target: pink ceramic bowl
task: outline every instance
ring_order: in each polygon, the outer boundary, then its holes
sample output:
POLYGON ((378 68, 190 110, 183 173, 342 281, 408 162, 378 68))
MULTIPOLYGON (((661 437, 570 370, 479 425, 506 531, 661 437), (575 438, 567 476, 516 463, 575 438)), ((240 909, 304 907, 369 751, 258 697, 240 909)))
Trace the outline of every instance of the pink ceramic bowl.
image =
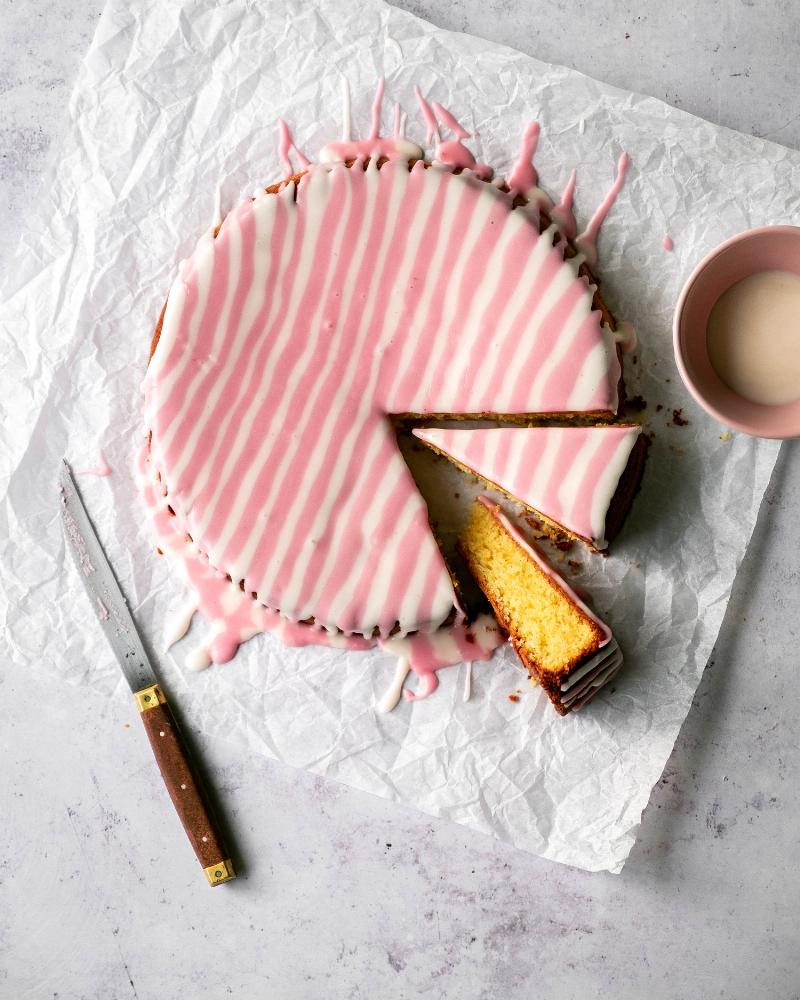
POLYGON ((674 318, 674 347, 677 366, 685 384, 698 403, 722 424, 754 436, 773 438, 800 437, 800 400, 787 404, 771 406, 754 403, 741 397, 723 383, 711 366, 707 351, 706 328, 711 309, 722 294, 736 282, 756 272, 778 269, 800 274, 800 228, 791 226, 774 226, 753 229, 740 234, 721 244, 700 262, 687 281, 678 300, 674 318))

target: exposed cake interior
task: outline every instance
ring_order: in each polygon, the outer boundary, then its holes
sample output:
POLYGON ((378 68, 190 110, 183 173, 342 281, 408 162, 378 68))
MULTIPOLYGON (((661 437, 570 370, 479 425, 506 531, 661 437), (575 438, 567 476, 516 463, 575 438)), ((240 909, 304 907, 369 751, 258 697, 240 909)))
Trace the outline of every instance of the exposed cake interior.
POLYGON ((461 540, 462 549, 476 579, 492 604, 501 623, 508 632, 518 653, 528 668, 538 675, 550 675, 554 681, 561 679, 610 638, 607 629, 568 594, 562 582, 530 545, 525 544, 496 507, 483 497, 472 505, 468 523, 461 540))

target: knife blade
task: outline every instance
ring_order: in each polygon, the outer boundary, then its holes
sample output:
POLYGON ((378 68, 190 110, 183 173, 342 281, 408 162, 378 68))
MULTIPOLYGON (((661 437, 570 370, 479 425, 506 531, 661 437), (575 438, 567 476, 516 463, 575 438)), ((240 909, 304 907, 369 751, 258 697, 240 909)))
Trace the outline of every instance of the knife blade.
POLYGON ((107 640, 132 691, 165 784, 192 846, 210 884, 217 885, 235 878, 236 874, 219 829, 214 820, 201 784, 190 763, 185 744, 143 644, 126 600, 93 526, 67 463, 64 459, 59 476, 61 521, 66 543, 107 640))

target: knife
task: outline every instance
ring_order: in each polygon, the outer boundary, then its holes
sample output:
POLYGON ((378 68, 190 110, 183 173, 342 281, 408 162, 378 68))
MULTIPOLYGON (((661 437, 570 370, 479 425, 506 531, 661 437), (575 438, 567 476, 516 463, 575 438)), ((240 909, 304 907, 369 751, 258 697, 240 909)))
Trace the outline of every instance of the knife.
POLYGON ((129 608, 89 517, 75 483, 68 463, 64 459, 60 474, 60 510, 65 539, 103 630, 131 689, 165 784, 188 838, 210 884, 215 886, 235 878, 236 874, 219 828, 215 823, 198 777, 191 767, 186 748, 162 687, 157 681, 152 665, 145 651, 129 608))

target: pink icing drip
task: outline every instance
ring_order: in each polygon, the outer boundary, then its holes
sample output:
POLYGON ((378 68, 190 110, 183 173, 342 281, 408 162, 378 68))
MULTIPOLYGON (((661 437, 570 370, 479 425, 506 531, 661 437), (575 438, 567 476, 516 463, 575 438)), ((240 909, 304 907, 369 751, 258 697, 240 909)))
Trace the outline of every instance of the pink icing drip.
POLYGON ((74 470, 74 475, 89 475, 99 477, 108 477, 113 471, 106 461, 103 451, 99 448, 98 453, 98 462, 97 466, 74 470))
POLYGON ((439 132, 437 119, 431 107, 423 96, 419 87, 415 85, 414 92, 417 98, 426 127, 426 143, 431 143, 434 138, 439 141, 439 132))
POLYGON ((301 152, 294 143, 290 130, 287 124, 283 119, 279 119, 279 156, 282 167, 287 177, 292 176, 295 172, 290 157, 290 153, 293 152, 297 158, 302 171, 309 167, 309 161, 301 152))
POLYGON ((568 240, 574 240, 577 232, 577 225, 573 209, 573 203, 576 180, 576 170, 573 168, 561 198, 551 211, 550 216, 568 240))
POLYGON ((432 101, 431 106, 436 116, 441 123, 455 134, 460 139, 464 139, 472 137, 472 133, 468 132, 454 116, 442 105, 436 101, 432 101))
POLYGON ((576 242, 578 248, 585 256, 589 266, 594 266, 597 261, 597 240, 601 226, 617 197, 623 185, 630 162, 627 152, 622 152, 618 160, 616 177, 610 189, 599 206, 586 229, 578 238, 576 242))
POLYGON ((538 174, 534 166, 533 162, 540 135, 540 124, 534 121, 528 124, 524 130, 518 158, 508 178, 508 186, 513 194, 525 195, 530 191, 538 187, 538 174))
POLYGON ((662 240, 662 245, 665 251, 670 252, 674 251, 674 241, 671 236, 665 235, 662 240))
MULTIPOLYGON (((420 633, 410 636, 403 643, 403 655, 407 660, 410 668, 421 681, 416 691, 404 689, 404 697, 409 701, 423 700, 436 690, 439 684, 438 671, 465 661, 473 662, 490 660, 495 649, 506 641, 506 637, 495 623, 485 629, 476 624, 466 624, 462 622, 452 626, 447 631, 448 641, 446 650, 442 648, 441 633, 431 635, 420 633)), ((392 639, 378 644, 388 651, 394 652, 392 639)))
POLYGON ((459 170, 469 169, 481 180, 491 180, 494 171, 488 165, 477 162, 474 156, 461 140, 471 136, 450 112, 437 102, 428 103, 417 86, 415 91, 427 129, 426 143, 435 137, 437 141, 435 159, 441 163, 459 170), (455 132, 457 138, 453 140, 441 141, 438 121, 447 128, 455 132))

